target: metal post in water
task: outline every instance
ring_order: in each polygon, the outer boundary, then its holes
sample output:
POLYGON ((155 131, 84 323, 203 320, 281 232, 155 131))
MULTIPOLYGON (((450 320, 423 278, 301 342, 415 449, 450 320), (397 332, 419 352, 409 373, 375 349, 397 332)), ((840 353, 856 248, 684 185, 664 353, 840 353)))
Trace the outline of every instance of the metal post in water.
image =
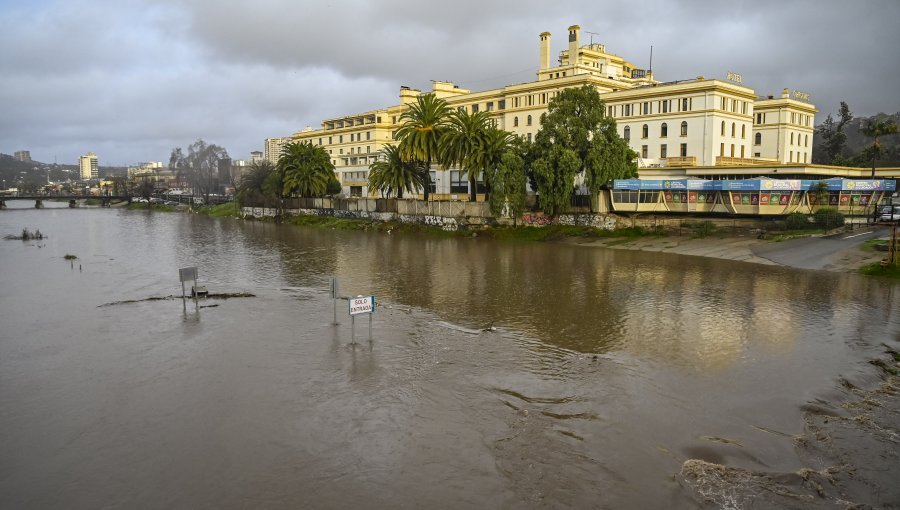
POLYGON ((351 344, 355 346, 355 315, 351 315, 351 344))
POLYGON ((370 343, 372 340, 372 317, 373 313, 371 312, 367 315, 369 316, 368 333, 368 339, 370 343))
POLYGON ((337 314, 338 285, 337 279, 333 277, 331 284, 331 289, 333 304, 333 325, 338 325, 337 314))

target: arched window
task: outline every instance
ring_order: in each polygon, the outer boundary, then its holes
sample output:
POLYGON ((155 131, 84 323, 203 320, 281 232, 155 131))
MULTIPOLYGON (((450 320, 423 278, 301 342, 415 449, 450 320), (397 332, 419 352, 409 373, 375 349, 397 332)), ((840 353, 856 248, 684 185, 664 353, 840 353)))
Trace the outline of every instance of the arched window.
MULTIPOLYGON (((721 123, 721 130, 720 132, 721 136, 725 136, 726 132, 726 123, 727 122, 723 121, 721 123)), ((723 104, 724 102, 724 97, 723 99, 723 104)), ((724 110, 724 105, 723 108, 724 110)))
POLYGON ((527 125, 530 126, 532 125, 532 117, 533 116, 529 115, 527 117, 527 125))
POLYGON ((629 141, 630 139, 630 132, 631 134, 630 126, 626 126, 624 129, 623 133, 623 137, 625 141, 629 141))
POLYGON ((731 130, 731 137, 734 138, 736 134, 736 127, 735 123, 732 123, 731 130))
POLYGON ((681 124, 681 136, 687 136, 688 132, 688 123, 684 120, 681 124))
POLYGON ((761 145, 761 140, 762 138, 761 133, 756 133, 755 136, 755 142, 754 140, 755 145, 761 145))
POLYGON ((746 125, 742 125, 741 136, 742 139, 745 139, 746 133, 746 125))
POLYGON ((642 138, 647 138, 649 133, 649 129, 647 124, 644 124, 642 127, 642 138))
POLYGON ((667 137, 667 124, 665 123, 664 122, 661 126, 661 132, 660 136, 663 137, 667 137))
POLYGON ((808 147, 808 135, 805 135, 805 142, 804 146, 807 147, 808 147))
POLYGON ((794 143, 794 134, 792 131, 790 138, 790 144, 793 145, 794 143))
POLYGON ((518 128, 519 122, 517 115, 513 120, 513 126, 518 128))

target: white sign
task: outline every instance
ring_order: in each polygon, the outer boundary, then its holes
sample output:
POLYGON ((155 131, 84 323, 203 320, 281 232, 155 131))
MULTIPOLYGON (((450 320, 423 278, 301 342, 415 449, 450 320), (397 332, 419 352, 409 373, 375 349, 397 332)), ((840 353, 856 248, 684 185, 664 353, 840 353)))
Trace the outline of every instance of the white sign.
POLYGON ((197 267, 189 267, 187 268, 183 268, 179 269, 180 281, 183 282, 192 280, 195 281, 197 280, 197 267))
POLYGON ((737 83, 742 83, 742 78, 741 74, 735 72, 729 71, 728 73, 727 71, 726 79, 737 83))
POLYGON ((375 296, 359 296, 354 298, 349 298, 349 315, 354 315, 366 313, 373 313, 375 309, 375 296))

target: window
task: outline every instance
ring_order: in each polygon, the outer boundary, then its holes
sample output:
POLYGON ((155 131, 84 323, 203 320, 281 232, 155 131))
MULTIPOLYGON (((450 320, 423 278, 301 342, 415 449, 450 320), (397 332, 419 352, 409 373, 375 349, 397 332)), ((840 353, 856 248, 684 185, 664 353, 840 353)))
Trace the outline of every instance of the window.
POLYGON ((790 138, 790 144, 793 145, 794 143, 794 134, 792 131, 790 138))
POLYGON ((642 145, 641 152, 641 157, 646 159, 647 157, 648 159, 648 145, 642 145))
POLYGON ((667 157, 667 145, 663 143, 660 147, 660 158, 662 159, 666 159, 667 157))
POLYGON ((643 115, 647 115, 651 114, 651 103, 649 102, 644 102, 643 105, 643 115))
POLYGON ((682 143, 681 145, 680 143, 680 156, 683 157, 687 157, 687 145, 686 143, 682 143))
POLYGON ((320 145, 321 147, 323 139, 321 138, 319 138, 318 141, 318 145, 320 145))
POLYGON ((328 138, 328 144, 331 145, 332 143, 332 138, 330 135, 328 138))
POLYGON ((434 171, 430 171, 429 174, 429 184, 428 182, 429 189, 429 193, 433 194, 437 192, 437 185, 436 172, 434 171))
POLYGON ((742 125, 741 134, 741 138, 744 139, 746 138, 746 125, 742 125))
POLYGON ((343 143, 343 135, 339 135, 339 143, 343 143))
POLYGON ((648 137, 649 129, 647 124, 644 124, 642 127, 642 138, 645 139, 648 137))
POLYGON ((726 125, 725 121, 722 121, 721 124, 720 134, 724 137, 725 135, 726 125))
POLYGON ((371 153, 371 146, 366 146, 366 154, 371 153))
POLYGON ((503 100, 499 100, 498 103, 498 110, 504 110, 506 106, 505 103, 505 99, 503 100))
POLYGON ((669 109, 669 100, 663 100, 661 103, 661 109, 662 113, 668 113, 669 109))
POLYGON ((472 105, 472 113, 477 113, 479 110, 479 106, 477 103, 472 105))
MULTIPOLYGON (((726 99, 727 98, 723 97, 721 99, 721 110, 726 110, 726 99)), ((724 136, 724 133, 723 134, 724 136)))
POLYGON ((464 106, 459 106, 458 109, 459 112, 466 112, 466 106, 462 105, 464 106))
POLYGON ((366 139, 367 141, 371 139, 371 132, 367 132, 366 135, 366 139))
POLYGON ((530 115, 528 115, 526 121, 527 121, 527 125, 530 126, 532 125, 532 116, 530 115))
POLYGON ((735 123, 732 123, 731 128, 731 136, 733 139, 736 135, 736 127, 735 123))
POLYGON ((761 133, 756 133, 755 136, 754 141, 754 145, 761 145, 762 138, 761 133))
POLYGON ((342 147, 339 151, 339 154, 343 154, 344 153, 344 149, 342 147))
POLYGON ((804 146, 807 147, 808 147, 808 135, 804 135, 805 137, 805 141, 804 146))
POLYGON ((790 151, 789 154, 789 162, 793 162, 793 151, 790 151))
POLYGON ((681 124, 681 136, 687 136, 688 132, 688 123, 684 120, 681 124))
POLYGON ((463 173, 459 171, 450 171, 450 193, 467 193, 468 191, 467 174, 463 173))
POLYGON ((623 133, 623 137, 626 142, 630 141, 630 135, 631 133, 630 126, 626 126, 624 129, 623 133))
POLYGON ((667 124, 665 123, 664 122, 661 126, 661 131, 660 136, 664 138, 667 137, 667 124))
POLYGON ((493 111, 494 104, 493 102, 490 102, 486 103, 486 111, 493 111))
POLYGON ((513 119, 513 125, 514 127, 518 127, 519 125, 519 121, 517 116, 516 115, 513 119))
POLYGON ((735 155, 735 146, 736 145, 732 144, 730 146, 730 157, 732 157, 732 159, 735 155))
POLYGON ((529 143, 532 142, 532 133, 528 133, 527 136, 527 140, 529 143))
POLYGON ((626 104, 623 108, 623 116, 630 116, 631 114, 631 106, 630 104, 626 104))
POLYGON ((724 143, 720 143, 720 157, 724 157, 724 143))
POLYGON ((690 109, 690 103, 689 98, 684 98, 680 101, 682 106, 681 111, 689 111, 690 109))
POLYGON ((740 157, 743 158, 745 157, 745 149, 744 145, 741 145, 740 150, 740 157))

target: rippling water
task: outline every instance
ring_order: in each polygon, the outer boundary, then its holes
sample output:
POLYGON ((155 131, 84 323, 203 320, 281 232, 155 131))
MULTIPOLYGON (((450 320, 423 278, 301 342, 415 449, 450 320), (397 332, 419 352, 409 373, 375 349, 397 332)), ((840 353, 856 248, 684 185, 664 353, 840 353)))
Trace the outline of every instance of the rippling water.
POLYGON ((37 228, 50 237, 40 242, 0 242, 0 501, 10 508, 203 507, 447 508, 528 507, 693 508, 698 502, 673 480, 685 460, 694 458, 736 467, 789 473, 802 467, 790 437, 802 430, 802 406, 840 391, 837 379, 860 377, 872 369, 865 361, 900 341, 900 285, 872 279, 707 259, 540 243, 503 243, 479 239, 449 239, 310 229, 135 210, 60 209, 0 211, 0 235, 37 228), (369 344, 366 319, 356 321, 357 346, 350 345, 350 322, 344 301, 335 327, 327 288, 334 274, 344 294, 375 294, 379 303, 369 344), (196 265, 210 293, 253 292, 257 297, 182 304, 181 299, 105 304, 181 294, 177 268, 196 265))

